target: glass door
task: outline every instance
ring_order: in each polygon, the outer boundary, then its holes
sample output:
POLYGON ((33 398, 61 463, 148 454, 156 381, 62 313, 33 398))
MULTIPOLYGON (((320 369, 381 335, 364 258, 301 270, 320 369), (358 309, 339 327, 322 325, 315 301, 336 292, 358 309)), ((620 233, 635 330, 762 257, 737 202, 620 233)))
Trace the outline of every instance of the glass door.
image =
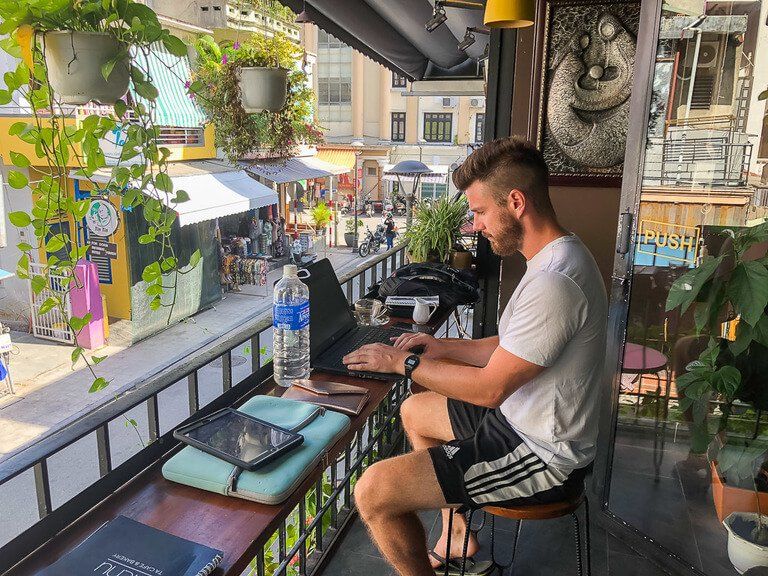
MULTIPOLYGON (((598 486, 603 497, 603 517, 636 548, 679 573, 731 576, 737 574, 728 546, 729 532, 722 521, 735 513, 730 522, 738 537, 768 545, 768 528, 752 530, 757 510, 768 513, 768 320, 762 324, 768 302, 768 169, 768 126, 765 95, 768 88, 768 0, 748 2, 708 2, 696 0, 673 0, 644 4, 641 34, 647 36, 646 61, 638 61, 635 77, 633 107, 635 123, 631 123, 624 186, 627 230, 620 243, 613 298, 614 345, 617 364, 609 417, 604 428, 598 486)), ((768 565, 767 547, 762 565, 768 565)))

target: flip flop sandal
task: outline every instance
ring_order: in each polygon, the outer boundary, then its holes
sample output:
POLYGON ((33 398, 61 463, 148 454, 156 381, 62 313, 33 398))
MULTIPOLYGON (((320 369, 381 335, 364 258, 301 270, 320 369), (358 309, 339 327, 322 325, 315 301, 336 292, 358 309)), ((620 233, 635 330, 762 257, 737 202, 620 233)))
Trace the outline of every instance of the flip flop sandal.
MULTIPOLYGON (((429 555, 441 564, 435 568, 436 576, 444 576, 447 561, 449 576, 461 576, 462 558, 452 558, 447 560, 434 551, 429 551, 429 555)), ((496 566, 490 561, 477 561, 472 557, 467 557, 465 568, 464 576, 486 576, 492 573, 496 566)))

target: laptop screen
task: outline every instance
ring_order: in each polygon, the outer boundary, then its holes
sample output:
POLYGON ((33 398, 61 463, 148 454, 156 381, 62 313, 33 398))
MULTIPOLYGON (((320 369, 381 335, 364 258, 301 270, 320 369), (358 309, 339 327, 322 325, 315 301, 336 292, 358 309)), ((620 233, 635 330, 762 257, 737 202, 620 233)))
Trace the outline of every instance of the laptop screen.
POLYGON ((302 280, 308 285, 310 292, 310 335, 311 359, 314 359, 333 342, 338 339, 345 333, 356 326, 356 322, 342 288, 339 283, 330 261, 326 258, 306 267, 311 276, 302 280))

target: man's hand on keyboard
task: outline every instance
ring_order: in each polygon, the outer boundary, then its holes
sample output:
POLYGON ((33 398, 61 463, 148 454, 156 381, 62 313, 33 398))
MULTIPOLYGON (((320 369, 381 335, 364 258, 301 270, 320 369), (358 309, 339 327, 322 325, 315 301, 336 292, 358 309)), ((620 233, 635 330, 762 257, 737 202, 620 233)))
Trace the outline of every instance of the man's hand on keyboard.
POLYGON ((394 340, 394 347, 409 353, 417 353, 423 358, 437 358, 442 356, 441 342, 431 335, 423 333, 403 333, 394 340))
POLYGON ((411 353, 406 350, 402 350, 382 343, 368 344, 344 356, 342 360, 348 369, 352 371, 363 371, 372 372, 404 374, 404 361, 411 353))

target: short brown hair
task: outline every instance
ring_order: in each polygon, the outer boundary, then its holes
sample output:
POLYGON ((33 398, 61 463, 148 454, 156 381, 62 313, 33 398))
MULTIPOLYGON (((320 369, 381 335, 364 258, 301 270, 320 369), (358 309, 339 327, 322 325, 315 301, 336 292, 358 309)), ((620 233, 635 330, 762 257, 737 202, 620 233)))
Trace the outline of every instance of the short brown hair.
POLYGON ((529 142, 519 137, 509 137, 494 140, 485 144, 471 154, 453 174, 453 182, 459 190, 466 190, 475 180, 487 183, 492 189, 495 200, 501 205, 505 204, 510 190, 517 189, 523 192, 538 213, 548 216, 555 216, 549 195, 548 186, 548 167, 540 151, 529 142))

